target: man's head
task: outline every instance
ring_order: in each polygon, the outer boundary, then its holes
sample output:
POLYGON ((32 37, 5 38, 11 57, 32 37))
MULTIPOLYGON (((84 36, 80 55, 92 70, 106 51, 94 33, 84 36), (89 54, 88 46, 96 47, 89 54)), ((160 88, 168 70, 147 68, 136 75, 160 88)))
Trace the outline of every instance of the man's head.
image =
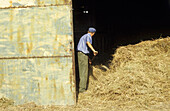
POLYGON ((90 29, 89 27, 88 33, 92 34, 90 35, 93 36, 95 34, 96 30, 96 29, 91 27, 90 29))

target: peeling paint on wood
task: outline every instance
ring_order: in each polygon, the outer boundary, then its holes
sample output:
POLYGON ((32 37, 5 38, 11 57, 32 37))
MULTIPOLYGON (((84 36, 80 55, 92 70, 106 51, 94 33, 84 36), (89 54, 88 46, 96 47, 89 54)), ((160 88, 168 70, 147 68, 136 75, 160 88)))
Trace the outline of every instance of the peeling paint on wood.
POLYGON ((60 61, 56 62, 53 58, 51 58, 46 59, 27 59, 21 60, 23 59, 13 60, 0 60, 0 66, 2 66, 0 72, 0 78, 1 76, 0 83, 0 93, 9 98, 11 98, 15 100, 16 104, 22 104, 26 102, 34 101, 36 103, 40 105, 52 105, 50 104, 59 105, 71 105, 75 104, 74 99, 74 93, 71 91, 70 86, 71 88, 70 79, 70 71, 72 71, 72 58, 60 58, 60 61), (38 64, 37 60, 38 62, 39 60, 40 64, 38 64))
POLYGON ((0 0, 0 13, 1 17, 0 22, 0 82, 0 97, 6 97, 15 101, 15 104, 23 104, 27 102, 34 102, 39 105, 74 105, 76 101, 75 83, 74 62, 74 48, 72 18, 72 11, 71 0, 0 0), (17 8, 10 8, 15 7, 17 8))
POLYGON ((70 42, 72 41, 72 29, 70 23, 70 6, 57 6, 59 7, 53 6, 48 6, 50 7, 36 8, 37 7, 32 8, 18 9, 20 8, 14 9, 1 9, 0 14, 1 16, 2 14, 2 18, 0 21, 0 31, 1 29, 0 38, 0 43, 1 45, 0 50, 4 50, 3 51, 0 55, 2 57, 16 57, 20 56, 24 57, 37 56, 52 56, 63 55, 67 55, 73 53, 68 49, 72 49, 70 42))
POLYGON ((0 8, 16 7, 21 7, 19 8, 23 7, 27 7, 32 6, 30 7, 34 6, 32 7, 37 6, 42 6, 57 5, 71 5, 71 0, 0 0, 0 8))

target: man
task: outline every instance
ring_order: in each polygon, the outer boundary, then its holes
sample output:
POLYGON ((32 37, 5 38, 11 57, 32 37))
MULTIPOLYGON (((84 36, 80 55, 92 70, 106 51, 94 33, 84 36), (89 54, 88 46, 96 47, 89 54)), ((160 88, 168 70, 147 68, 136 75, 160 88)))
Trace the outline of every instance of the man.
POLYGON ((94 28, 89 28, 88 33, 82 36, 79 41, 77 48, 78 54, 78 58, 79 74, 80 79, 79 86, 79 91, 80 93, 86 91, 87 89, 88 73, 88 55, 90 54, 90 50, 91 48, 91 52, 92 50, 95 57, 98 53, 99 52, 95 50, 92 45, 92 38, 94 35, 96 31, 96 29, 94 28))

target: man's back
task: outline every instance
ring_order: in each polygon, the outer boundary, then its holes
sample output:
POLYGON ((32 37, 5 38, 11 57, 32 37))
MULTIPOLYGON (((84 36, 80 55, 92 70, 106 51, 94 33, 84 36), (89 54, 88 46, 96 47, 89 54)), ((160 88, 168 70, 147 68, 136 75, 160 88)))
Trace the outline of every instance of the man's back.
POLYGON ((88 33, 84 35, 80 38, 77 48, 77 51, 80 51, 84 53, 85 54, 89 54, 89 52, 90 54, 89 49, 86 43, 89 42, 92 44, 92 38, 90 34, 88 33))

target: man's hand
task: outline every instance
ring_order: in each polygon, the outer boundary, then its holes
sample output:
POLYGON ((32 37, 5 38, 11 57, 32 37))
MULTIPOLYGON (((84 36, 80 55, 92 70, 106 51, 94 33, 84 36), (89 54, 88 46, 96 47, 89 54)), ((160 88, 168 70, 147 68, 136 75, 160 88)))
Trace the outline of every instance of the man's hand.
POLYGON ((95 57, 98 53, 98 51, 95 51, 93 53, 95 57))
POLYGON ((89 47, 93 52, 93 53, 95 57, 98 53, 98 51, 95 51, 95 50, 89 41, 88 43, 87 41, 87 44, 89 47))

